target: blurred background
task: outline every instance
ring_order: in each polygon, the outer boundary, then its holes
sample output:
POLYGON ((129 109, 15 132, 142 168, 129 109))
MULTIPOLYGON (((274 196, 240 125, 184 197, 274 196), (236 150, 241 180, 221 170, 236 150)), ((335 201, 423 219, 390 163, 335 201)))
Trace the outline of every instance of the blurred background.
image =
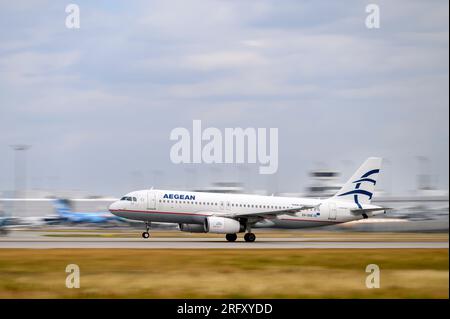
POLYGON ((380 29, 368 29, 365 24, 365 1, 351 1, 344 3, 287 1, 280 7, 275 0, 251 1, 176 1, 75 1, 80 9, 80 29, 66 29, 66 3, 58 1, 17 1, 0 3, 0 228, 80 225, 78 219, 89 227, 123 227, 122 223, 104 218, 108 204, 129 191, 153 187, 205 191, 323 197, 331 196, 370 155, 384 157, 384 165, 373 203, 393 208, 385 217, 333 227, 369 231, 448 231, 449 137, 448 1, 380 1, 380 29), (259 175, 258 164, 175 164, 170 161, 170 132, 177 127, 192 128, 193 119, 201 119, 203 127, 279 128, 279 169, 274 175, 259 175), (84 218, 67 218, 69 212, 99 214, 84 218))
MULTIPOLYGON (((16 190, 3 192, 0 201, 0 210, 3 232, 6 233, 8 229, 30 227, 34 228, 87 227, 92 228, 142 226, 137 221, 128 223, 114 218, 107 212, 107 208, 111 203, 120 198, 85 190, 41 189, 26 189, 26 177, 23 165, 17 169, 16 190)), ((418 169, 416 173, 416 187, 407 193, 398 193, 383 189, 376 190, 372 203, 385 207, 391 208, 387 215, 339 225, 327 226, 327 230, 435 232, 448 232, 449 224, 449 194, 448 189, 440 189, 433 182, 433 177, 429 172, 418 169)), ((210 181, 202 186, 194 185, 193 180, 198 173, 189 169, 185 171, 186 184, 182 187, 175 185, 168 185, 169 189, 191 190, 199 192, 238 193, 298 197, 326 198, 334 195, 346 180, 347 176, 343 177, 340 170, 322 166, 318 166, 305 171, 305 179, 307 186, 303 188, 299 187, 289 192, 272 192, 252 186, 252 177, 251 168, 240 167, 238 177, 228 176, 218 177, 222 171, 220 167, 214 167, 214 174, 211 174, 210 181)), ((428 158, 422 157, 416 157, 418 165, 421 169, 428 158)), ((176 225, 154 224, 155 227, 178 229, 176 225)), ((140 189, 142 185, 136 180, 129 190, 140 189)), ((165 173, 160 172, 158 177, 163 178, 165 173)), ((138 175, 145 182, 145 178, 138 175)))

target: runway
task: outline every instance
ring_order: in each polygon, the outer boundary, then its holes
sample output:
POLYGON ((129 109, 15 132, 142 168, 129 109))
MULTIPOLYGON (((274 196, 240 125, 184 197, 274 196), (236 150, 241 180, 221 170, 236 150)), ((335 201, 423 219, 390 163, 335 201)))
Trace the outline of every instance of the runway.
POLYGON ((8 236, 0 237, 0 249, 55 249, 94 248, 141 249, 412 249, 417 248, 426 249, 449 249, 448 237, 444 235, 429 234, 405 234, 372 234, 330 233, 315 233, 313 237, 300 233, 289 233, 292 237, 280 237, 283 233, 260 232, 255 242, 251 243, 245 242, 241 236, 234 242, 228 242, 222 237, 179 237, 179 232, 155 232, 154 236, 147 239, 139 237, 126 237, 134 234, 115 231, 97 232, 80 231, 76 232, 28 231, 14 231, 10 232, 8 236))
POLYGON ((127 239, 113 238, 109 239, 99 238, 68 238, 32 239, 16 239, 0 238, 0 249, 4 248, 15 249, 23 248, 28 249, 50 249, 57 248, 62 249, 85 248, 106 248, 129 249, 410 249, 414 248, 429 249, 434 249, 438 248, 445 249, 449 248, 449 242, 404 242, 372 241, 368 242, 358 241, 326 241, 297 238, 262 238, 252 243, 248 243, 244 241, 227 242, 223 239, 215 238, 165 238, 137 239, 127 239))

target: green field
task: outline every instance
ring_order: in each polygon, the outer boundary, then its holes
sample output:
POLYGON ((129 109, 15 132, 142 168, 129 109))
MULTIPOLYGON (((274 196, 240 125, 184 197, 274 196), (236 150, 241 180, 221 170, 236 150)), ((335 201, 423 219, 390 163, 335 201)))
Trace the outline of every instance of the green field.
POLYGON ((228 250, 210 249, 206 250, 110 249, 56 249, 42 250, 20 249, 0 249, 0 298, 449 298, 449 278, 448 249, 332 249, 274 250, 267 249, 249 250, 228 250), (368 290, 365 285, 366 275, 365 269, 367 264, 377 264, 381 270, 381 288, 368 290), (69 264, 77 264, 81 271, 81 286, 78 290, 65 288, 66 273, 64 268, 69 264))

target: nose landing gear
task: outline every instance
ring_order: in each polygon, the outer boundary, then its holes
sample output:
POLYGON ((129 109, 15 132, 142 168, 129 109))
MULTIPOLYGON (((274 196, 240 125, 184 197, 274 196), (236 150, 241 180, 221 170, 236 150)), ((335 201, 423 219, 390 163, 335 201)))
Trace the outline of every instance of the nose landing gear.
POLYGON ((142 233, 142 237, 146 239, 150 237, 149 231, 151 224, 149 222, 145 222, 146 230, 146 231, 142 233))

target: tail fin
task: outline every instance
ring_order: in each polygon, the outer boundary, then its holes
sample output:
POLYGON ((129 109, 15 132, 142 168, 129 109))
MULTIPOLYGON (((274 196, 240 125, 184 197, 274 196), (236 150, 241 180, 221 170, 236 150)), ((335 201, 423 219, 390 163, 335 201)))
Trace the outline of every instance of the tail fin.
POLYGON ((350 179, 338 192, 333 198, 346 201, 354 201, 360 210, 362 208, 361 204, 370 204, 374 191, 377 180, 378 174, 381 168, 382 158, 369 157, 350 179))
POLYGON ((54 202, 54 206, 58 214, 62 217, 66 216, 66 215, 71 213, 71 210, 67 200, 61 199, 56 199, 54 202))

